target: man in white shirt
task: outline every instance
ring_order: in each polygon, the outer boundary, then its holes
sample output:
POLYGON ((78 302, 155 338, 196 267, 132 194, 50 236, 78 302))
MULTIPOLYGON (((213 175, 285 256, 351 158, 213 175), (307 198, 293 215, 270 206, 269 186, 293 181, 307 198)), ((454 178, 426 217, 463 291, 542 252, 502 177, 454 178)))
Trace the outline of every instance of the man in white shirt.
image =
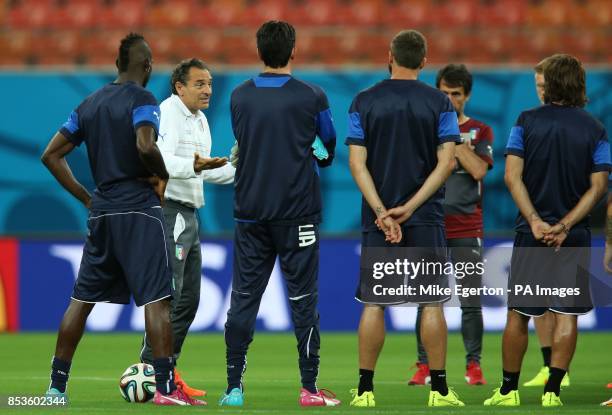
MULTIPOLYGON (((193 58, 183 61, 174 69, 171 80, 172 95, 160 104, 161 116, 158 144, 170 176, 165 193, 165 201, 163 207, 167 230, 166 235, 168 249, 173 259, 173 274, 175 290, 172 302, 171 318, 174 340, 174 356, 176 361, 180 355, 183 343, 199 306, 202 262, 200 246, 197 210, 204 205, 203 182, 219 184, 231 184, 234 180, 235 168, 227 162, 227 158, 211 157, 211 135, 207 120, 201 110, 208 108, 212 91, 212 77, 208 68, 201 60, 193 58)), ((175 383, 191 396, 204 396, 206 392, 188 386, 175 371, 175 383)), ((149 363, 152 359, 151 350, 145 337, 141 357, 142 362, 149 363)))

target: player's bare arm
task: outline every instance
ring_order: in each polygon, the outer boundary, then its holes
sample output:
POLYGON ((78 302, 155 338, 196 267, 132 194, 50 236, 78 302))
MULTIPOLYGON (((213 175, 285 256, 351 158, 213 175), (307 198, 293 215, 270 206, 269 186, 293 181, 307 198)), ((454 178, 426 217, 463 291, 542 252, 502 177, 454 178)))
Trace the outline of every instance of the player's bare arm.
POLYGON ((474 152, 473 148, 469 142, 467 142, 455 146, 455 156, 462 167, 472 176, 474 180, 479 181, 483 179, 488 171, 489 165, 480 157, 474 152))
POLYGON ((507 155, 504 179, 505 183, 510 192, 512 197, 519 209, 519 210, 530 226, 534 237, 538 240, 542 240, 545 234, 550 231, 551 226, 542 220, 536 210, 530 198, 522 178, 524 166, 524 160, 520 157, 512 155, 507 155))
POLYGON ((561 219, 559 223, 555 224, 545 236, 545 240, 548 245, 559 248, 562 244, 570 230, 575 224, 579 222, 592 210, 595 205, 605 194, 607 190, 608 171, 592 173, 590 178, 591 184, 590 188, 582 196, 575 207, 571 210, 561 219))
POLYGON ((68 140, 63 134, 58 132, 53 137, 44 151, 41 158, 42 162, 64 188, 88 208, 90 207, 91 201, 91 196, 87 190, 75 178, 65 158, 75 147, 73 143, 68 140))
POLYGON ((157 179, 154 178, 150 181, 161 201, 163 197, 169 176, 167 171, 160 151, 156 144, 156 132, 154 128, 147 125, 145 125, 138 128, 136 132, 137 140, 136 144, 140 158, 145 166, 157 179))
POLYGON ((391 217, 401 224, 408 220, 417 209, 437 192, 451 174, 455 167, 455 148, 456 146, 454 142, 448 142, 441 144, 438 148, 437 155, 438 161, 436 166, 418 191, 404 205, 392 208, 385 213, 382 217, 391 217))
POLYGON ((384 217, 387 211, 379 196, 370 173, 367 168, 366 162, 367 158, 367 149, 363 146, 349 145, 349 164, 351 173, 361 192, 368 203, 378 218, 383 220, 377 221, 378 226, 385 232, 386 238, 390 243, 399 243, 402 238, 401 228, 394 220, 389 217, 384 217))

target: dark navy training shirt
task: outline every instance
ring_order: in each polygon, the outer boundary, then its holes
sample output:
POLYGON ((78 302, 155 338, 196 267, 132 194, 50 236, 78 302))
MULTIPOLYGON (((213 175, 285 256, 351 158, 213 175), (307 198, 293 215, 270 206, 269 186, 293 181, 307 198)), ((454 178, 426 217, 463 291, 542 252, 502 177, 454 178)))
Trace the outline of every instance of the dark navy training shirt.
MULTIPOLYGON (((397 80, 387 79, 359 93, 352 102, 349 112, 349 130, 346 144, 366 146, 367 152, 367 167, 372 177, 377 191, 385 207, 389 209, 403 204, 415 194, 437 165, 437 149, 440 144, 447 142, 459 142, 460 135, 456 112, 447 96, 438 90, 416 80, 397 80)), ((444 196, 443 186, 411 216, 405 225, 412 226, 444 226, 444 214, 442 204, 444 196)), ((377 229, 375 223, 376 216, 366 201, 362 198, 362 228, 367 231, 377 229)))
POLYGON ((321 220, 321 202, 319 172, 318 168, 330 165, 334 157, 336 134, 331 113, 326 95, 319 87, 300 81, 289 75, 263 73, 243 83, 234 90, 231 97, 231 112, 232 126, 239 148, 239 155, 235 178, 235 218, 239 221, 284 222, 290 223, 307 219, 315 224, 321 220), (311 147, 316 137, 320 137, 329 153, 329 159, 319 161, 314 158, 311 147))
MULTIPOLYGON (((545 222, 555 224, 574 208, 582 196, 590 187, 590 177, 593 172, 609 171, 611 167, 609 145, 605 129, 601 123, 581 108, 553 105, 546 105, 520 113, 516 125, 511 130, 506 150, 506 155, 510 154, 524 159, 524 169, 522 179, 527 189, 530 198, 537 212, 545 222)), ((516 222, 516 230, 520 232, 530 232, 530 226, 519 212, 516 222)), ((574 227, 588 227, 587 217, 574 227)))
POLYGON ((136 145, 136 131, 139 126, 150 125, 158 132, 160 117, 160 111, 155 98, 151 93, 133 82, 120 84, 110 83, 88 97, 71 113, 69 118, 60 129, 60 133, 77 146, 85 141, 91 169, 96 186, 92 199, 92 209, 117 211, 121 210, 145 208, 159 205, 159 200, 150 185, 138 179, 152 176, 140 159, 136 145))

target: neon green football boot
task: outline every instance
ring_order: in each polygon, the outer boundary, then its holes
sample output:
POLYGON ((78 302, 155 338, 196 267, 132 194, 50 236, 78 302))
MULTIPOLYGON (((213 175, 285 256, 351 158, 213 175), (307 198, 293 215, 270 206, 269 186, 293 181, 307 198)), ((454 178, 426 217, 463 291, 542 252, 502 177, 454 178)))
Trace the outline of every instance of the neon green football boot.
POLYGON ((500 388, 496 388, 492 397, 484 401, 484 406, 504 406, 513 407, 520 406, 520 398, 518 390, 514 390, 505 395, 501 394, 500 388))
POLYGON ((447 407, 451 406, 458 407, 462 407, 466 405, 461 401, 459 399, 458 395, 450 387, 446 396, 441 395, 438 391, 430 391, 429 396, 428 407, 447 407))

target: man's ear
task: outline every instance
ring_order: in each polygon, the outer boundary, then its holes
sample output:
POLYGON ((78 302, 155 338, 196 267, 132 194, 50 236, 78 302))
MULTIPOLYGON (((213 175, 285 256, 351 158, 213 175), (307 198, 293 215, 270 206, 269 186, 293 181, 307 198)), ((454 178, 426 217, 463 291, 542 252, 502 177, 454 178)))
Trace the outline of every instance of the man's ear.
POLYGON ((295 58, 296 51, 296 47, 294 45, 294 48, 293 48, 291 53, 290 60, 294 60, 295 58))
POLYGON ((424 57, 420 64, 418 69, 421 70, 424 68, 427 62, 427 58, 425 57, 424 57))

